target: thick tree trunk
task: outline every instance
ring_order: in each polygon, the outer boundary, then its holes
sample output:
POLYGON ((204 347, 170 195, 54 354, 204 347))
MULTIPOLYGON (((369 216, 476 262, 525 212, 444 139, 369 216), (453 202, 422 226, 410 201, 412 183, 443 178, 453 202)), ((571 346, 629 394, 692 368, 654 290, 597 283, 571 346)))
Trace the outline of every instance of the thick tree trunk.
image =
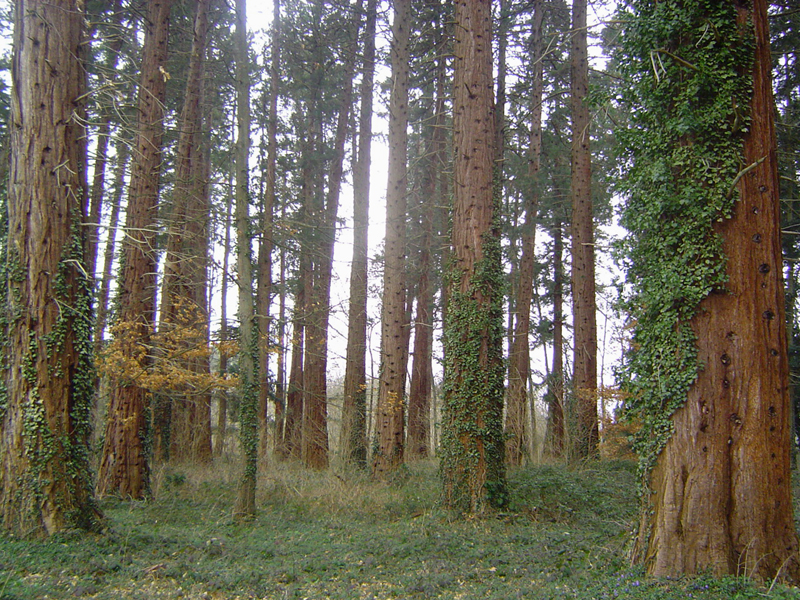
POLYGON ((525 455, 528 442, 526 431, 526 411, 528 403, 528 382, 530 378, 530 316, 536 260, 535 253, 535 238, 538 207, 538 177, 541 161, 542 139, 541 123, 543 86, 543 52, 542 37, 543 1, 539 0, 534 3, 531 48, 531 55, 533 71, 533 87, 530 100, 531 114, 527 177, 525 193, 525 221, 522 236, 522 251, 519 264, 519 272, 515 303, 516 318, 510 352, 505 428, 506 436, 506 460, 509 465, 520 466, 525 455))
POLYGON ((292 322, 292 333, 290 370, 284 423, 282 448, 285 456, 297 459, 301 458, 301 450, 304 374, 303 362, 305 339, 305 326, 306 298, 310 268, 308 256, 304 254, 301 258, 300 272, 295 295, 292 322))
POLYGON ((454 147, 455 161, 455 186, 452 235, 453 256, 450 267, 450 297, 445 326, 445 379, 441 469, 444 487, 444 501, 447 506, 473 514, 484 513, 488 508, 504 506, 507 501, 502 423, 504 370, 502 356, 502 272, 494 192, 495 124, 493 103, 491 5, 481 0, 458 0, 455 7, 454 147))
POLYGON ((377 445, 372 465, 374 474, 382 478, 403 463, 405 404, 405 368, 407 357, 407 337, 403 327, 406 321, 405 286, 407 164, 407 128, 408 118, 409 44, 411 9, 410 0, 395 0, 391 53, 392 75, 392 90, 389 113, 389 167, 386 210, 385 258, 383 284, 383 300, 381 320, 381 367, 376 428, 377 445))
POLYGON ((718 225, 728 266, 726 292, 713 294, 703 301, 690 324, 697 338, 699 360, 703 365, 683 407, 672 416, 673 434, 660 456, 650 478, 652 511, 643 515, 635 557, 655 576, 676 576, 686 573, 742 574, 760 579, 783 577, 796 582, 800 576, 797 535, 793 518, 790 462, 791 430, 780 240, 780 214, 766 0, 754 0, 752 11, 738 7, 740 25, 752 21, 756 34, 749 130, 744 142, 744 163, 755 166, 738 181, 739 198, 733 216, 718 225))
POLYGON ((574 339, 574 371, 573 384, 577 414, 576 451, 578 458, 595 457, 598 441, 597 390, 597 329, 596 324, 594 226, 591 190, 590 119, 587 101, 588 88, 587 11, 587 0, 573 0, 571 49, 570 53, 571 65, 572 179, 572 272, 574 339))
POLYGON ((39 537, 72 527, 97 529, 101 515, 93 500, 88 459, 91 408, 94 382, 91 349, 91 280, 84 269, 84 221, 86 179, 85 112, 82 102, 86 87, 83 58, 84 15, 82 4, 73 0, 48 1, 20 0, 16 4, 12 73, 11 144, 7 257, 8 273, 5 309, 7 324, 3 334, 8 354, 3 357, 5 395, 0 414, 0 518, 3 527, 13 535, 39 537))
MULTIPOLYGON (((123 246, 123 269, 120 277, 119 308, 116 337, 126 364, 138 365, 139 369, 147 370, 151 358, 141 349, 149 347, 154 323, 155 293, 157 211, 161 162, 161 142, 163 130, 163 111, 166 82, 160 69, 166 63, 170 16, 171 0, 151 0, 148 5, 139 97, 139 121, 134 150, 123 246)), ((147 426, 145 415, 147 391, 138 385, 135 379, 118 378, 114 380, 108 411, 104 446, 98 474, 97 495, 115 494, 125 498, 144 498, 149 492, 149 466, 144 443, 147 426)))
POLYGON ((362 72, 360 92, 361 98, 357 155, 353 170, 354 215, 353 220, 353 252, 351 265, 346 358, 340 450, 344 461, 366 469, 367 453, 366 422, 366 363, 368 252, 368 232, 373 96, 375 61, 375 38, 377 15, 377 0, 367 0, 362 72))

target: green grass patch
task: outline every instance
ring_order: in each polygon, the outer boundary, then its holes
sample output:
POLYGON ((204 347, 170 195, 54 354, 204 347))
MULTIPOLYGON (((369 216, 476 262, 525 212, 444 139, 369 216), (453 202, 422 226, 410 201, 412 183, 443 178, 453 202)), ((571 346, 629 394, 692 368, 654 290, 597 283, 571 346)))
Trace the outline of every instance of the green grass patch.
POLYGON ((68 532, 41 543, 0 537, 0 600, 21 600, 51 598, 141 599, 176 598, 213 600, 242 598, 377 599, 401 598, 610 600, 615 598, 648 600, 789 599, 800 598, 796 590, 777 585, 770 590, 743 579, 690 578, 669 582, 649 580, 627 565, 627 552, 636 515, 635 465, 609 461, 574 470, 555 465, 525 469, 511 473, 512 503, 508 511, 483 520, 461 520, 438 508, 439 484, 434 463, 419 463, 404 468, 390 483, 378 483, 359 473, 311 473, 286 465, 277 465, 260 479, 256 520, 235 525, 230 516, 235 494, 235 464, 209 471, 175 468, 155 474, 156 500, 149 502, 106 501, 103 505, 110 527, 104 535, 68 532))

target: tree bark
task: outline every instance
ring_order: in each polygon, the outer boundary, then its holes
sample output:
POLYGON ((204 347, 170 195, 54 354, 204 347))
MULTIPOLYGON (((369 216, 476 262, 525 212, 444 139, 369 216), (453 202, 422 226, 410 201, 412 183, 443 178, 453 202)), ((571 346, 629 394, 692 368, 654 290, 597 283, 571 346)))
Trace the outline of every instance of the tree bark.
POLYGON ((525 194, 525 220, 522 235, 522 249, 519 265, 519 272, 515 303, 516 318, 509 359, 508 389, 506 396, 506 462, 512 466, 518 466, 522 463, 528 444, 526 429, 527 388, 530 377, 530 316, 536 260, 535 253, 535 238, 539 196, 537 181, 541 162, 542 140, 543 51, 542 36, 543 6, 542 0, 537 0, 534 4, 531 38, 531 54, 533 73, 533 86, 530 99, 531 115, 525 194))
MULTIPOLYGON (((150 0, 146 19, 139 99, 139 120, 134 150, 123 246, 123 267, 120 278, 119 307, 116 336, 126 363, 139 364, 140 370, 146 370, 151 362, 147 354, 154 325, 157 215, 163 127, 163 111, 166 83, 162 70, 166 60, 172 0, 150 0)), ((116 379, 113 384, 108 412, 104 446, 98 474, 97 496, 115 494, 121 497, 140 499, 149 494, 149 465, 144 443, 147 426, 145 415, 147 392, 133 379, 116 379)))
POLYGON ((404 457, 405 382, 408 338, 404 329, 406 319, 405 294, 406 225, 408 92, 409 80, 409 45, 411 10, 411 0, 393 0, 394 13, 391 50, 392 81, 389 114, 389 167, 386 206, 386 226, 384 259, 383 298, 381 321, 381 366, 376 428, 377 443, 372 465, 374 476, 384 477, 401 465, 404 457))
MULTIPOLYGON (((205 181, 202 105, 209 0, 197 0, 194 24, 194 35, 183 107, 179 123, 179 135, 176 159, 176 180, 171 214, 169 220, 161 299, 159 333, 174 348, 175 357, 161 357, 161 360, 173 360, 177 369, 199 374, 210 372, 208 358, 182 358, 208 345, 206 296, 207 278, 207 249, 209 206, 205 181)), ((160 401, 171 403, 169 427, 165 431, 156 421, 153 432, 154 447, 163 449, 155 455, 155 460, 165 460, 209 462, 211 458, 210 415, 210 397, 208 389, 185 389, 181 382, 176 382, 176 387, 166 391, 160 401)))
POLYGON ((91 351, 91 280, 84 268, 84 232, 86 176, 85 107, 86 76, 82 62, 85 14, 81 3, 71 0, 21 0, 16 3, 12 72, 11 157, 8 209, 7 278, 4 339, 8 353, 3 359, 5 392, 0 405, 0 514, 4 529, 16 536, 42 537, 70 527, 97 529, 102 515, 93 500, 88 455, 94 381, 91 351))
POLYGON ((676 576, 688 573, 741 574, 761 579, 785 578, 797 582, 800 575, 797 535, 793 518, 790 459, 790 408, 780 241, 780 212, 766 0, 754 0, 751 11, 737 3, 739 25, 752 22, 756 36, 749 129, 744 142, 744 164, 757 165, 738 181, 739 198, 732 217, 715 227, 723 240, 728 279, 724 293, 711 294, 702 302, 690 325, 697 338, 699 360, 703 365, 684 405, 671 416, 674 432, 660 456, 650 478, 652 510, 643 514, 635 555, 655 576, 676 576))
POLYGON ((455 163, 455 186, 452 235, 453 254, 449 271, 450 293, 445 329, 445 379, 441 469, 443 480, 445 505, 472 514, 480 514, 507 503, 502 425, 504 370, 502 356, 503 321, 502 316, 502 273, 494 187, 495 123, 493 103, 491 5, 481 0, 457 0, 455 7, 454 145, 455 163))
POLYGON ((587 0, 573 0, 571 48, 570 55, 571 62, 572 184, 572 258, 573 315, 574 329, 574 368, 573 385, 577 410, 576 454, 580 459, 596 456, 598 440, 597 391, 597 339, 595 283, 594 223, 591 190, 590 119, 587 97, 588 91, 587 0))
POLYGON ((368 232, 373 96, 375 64, 375 38, 377 15, 377 0, 367 0, 362 72, 360 92, 361 97, 357 156, 353 169, 354 214, 353 219, 353 252, 351 266, 345 379, 344 383, 342 425, 340 440, 340 450, 345 462, 367 468, 366 407, 367 293, 368 271, 368 232))
POLYGON ((239 344, 240 437, 244 462, 233 518, 239 520, 251 518, 255 515, 255 499, 258 453, 258 387, 259 375, 258 352, 258 324, 256 319, 252 283, 252 267, 249 230, 249 171, 250 129, 250 85, 246 11, 246 0, 236 0, 236 28, 235 32, 236 54, 237 116, 236 171, 236 205, 235 214, 237 241, 238 306, 240 334, 239 344))

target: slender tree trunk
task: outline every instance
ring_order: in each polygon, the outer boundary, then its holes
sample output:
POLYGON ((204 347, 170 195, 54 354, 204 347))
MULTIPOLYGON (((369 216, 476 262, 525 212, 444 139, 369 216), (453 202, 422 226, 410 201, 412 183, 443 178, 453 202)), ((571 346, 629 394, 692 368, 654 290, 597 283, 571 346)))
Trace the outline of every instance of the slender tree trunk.
MULTIPOLYGON (((105 184, 105 176, 108 157, 108 145, 111 132, 112 112, 111 107, 103 104, 100 108, 100 122, 97 132, 97 144, 95 152, 94 169, 87 218, 88 228, 86 250, 86 264, 87 272, 95 278, 99 239, 99 229, 105 184)), ((109 29, 113 32, 107 41, 108 46, 107 55, 108 59, 103 66, 103 77, 111 78, 117 69, 119 54, 123 45, 124 38, 119 30, 122 20, 122 0, 113 0, 110 10, 111 16, 109 29)))
MULTIPOLYGON (((267 440, 267 411, 269 400, 269 380, 268 375, 270 319, 269 315, 272 287, 273 212, 276 201, 277 129, 278 123, 277 107, 279 92, 281 56, 281 23, 280 0, 273 0, 272 47, 270 70, 270 88, 268 97, 266 142, 267 150, 266 178, 261 220, 261 240, 258 257, 257 310, 259 325, 259 364, 264 371, 259 388, 259 410, 261 449, 262 460, 266 460, 267 440)), ((276 422, 278 417, 279 407, 276 401, 276 422)))
MULTIPOLYGON (((222 263, 220 309, 220 331, 219 340, 223 350, 220 354, 219 375, 224 377, 228 371, 228 353, 226 347, 228 339, 228 313, 227 309, 228 275, 231 240, 232 204, 228 203, 226 207, 224 229, 224 241, 222 263)), ((228 392, 225 388, 217 392, 218 402, 217 427, 217 439, 213 454, 220 456, 224 453, 226 440, 227 426, 227 416, 228 408, 227 404, 228 392)))
POLYGON ((408 47, 410 32, 411 0, 393 0, 394 14, 391 51, 392 81, 389 114, 389 168, 386 204, 386 228, 384 257, 383 298, 381 321, 381 367, 376 430, 377 444, 372 466, 375 476, 383 477, 403 463, 405 404, 405 370, 407 350, 407 337, 403 328, 406 313, 404 272, 406 251, 407 137, 408 109, 409 53, 408 47))
POLYGON ((0 516, 4 528, 14 536, 46 536, 71 527, 98 529, 101 515, 93 500, 88 455, 94 381, 91 351, 91 280, 84 269, 84 232, 86 175, 85 110, 82 104, 86 88, 83 54, 85 16, 82 5, 74 0, 19 0, 15 6, 14 51, 12 67, 11 160, 8 206, 7 281, 4 302, 6 324, 2 335, 8 354, 3 357, 5 398, 0 413, 0 516))
POLYGON ((116 162, 114 176, 114 189, 111 201, 111 213, 109 218, 108 235, 104 251, 102 272, 97 302, 94 332, 94 352, 97 356, 103 348, 103 335, 107 324, 110 290, 116 246, 116 240, 123 195, 125 187, 125 174, 130 155, 128 148, 125 143, 120 143, 117 147, 116 162))
POLYGON ((737 3, 739 27, 752 22, 755 33, 753 84, 748 132, 744 138, 744 164, 754 167, 736 183, 740 195, 732 216, 714 227, 722 238, 728 277, 725 292, 709 295, 700 305, 690 324, 697 338, 698 359, 704 366, 688 393, 687 402, 672 415, 673 434, 662 451, 649 481, 651 510, 644 511, 635 556, 655 576, 678 576, 686 573, 743 574, 765 580, 781 577, 796 582, 800 576, 797 534, 793 518, 790 459, 790 408, 780 243, 780 210, 766 0, 754 0, 751 10, 737 3))
POLYGON ((301 447, 304 377, 303 361, 305 340, 305 325, 306 297, 310 272, 310 265, 306 264, 309 260, 306 252, 301 258, 301 264, 299 277, 295 294, 292 323, 292 349, 283 436, 283 448, 286 456, 297 459, 301 458, 301 447))
POLYGON ((235 213, 237 240, 237 262, 240 341, 239 360, 240 420, 240 435, 244 465, 234 512, 234 519, 247 519, 255 515, 255 499, 258 453, 258 387, 259 375, 258 352, 258 325, 255 315, 249 230, 249 169, 248 165, 250 145, 250 84, 246 13, 246 0, 236 0, 236 29, 235 33, 236 51, 237 107, 236 179, 236 208, 235 213))
POLYGON ((351 266, 345 379, 344 383, 342 424, 340 445, 342 456, 346 462, 365 468, 367 459, 366 416, 367 285, 368 277, 368 231, 373 97, 375 62, 375 38, 377 15, 377 0, 368 0, 365 25, 357 157, 353 169, 354 206, 353 229, 353 254, 351 266))
POLYGON ((481 514, 491 507, 501 507, 507 503, 502 422, 504 373, 502 354, 503 321, 502 316, 502 292, 503 284, 497 215, 498 199, 494 189, 495 125, 493 101, 491 5, 481 0, 459 0, 455 8, 454 144, 455 164, 455 186, 452 235, 453 254, 449 271, 450 295, 445 328, 445 379, 441 469, 444 487, 444 501, 447 506, 472 514, 481 514))
POLYGON ((595 263, 592 201, 591 192, 590 117, 587 101, 588 88, 587 0, 573 0, 571 51, 572 171, 572 270, 574 337, 574 369, 573 386, 576 400, 578 429, 576 443, 577 456, 581 458, 596 456, 598 439, 597 394, 597 340, 595 282, 595 263))
MULTIPOLYGON (((135 142, 123 245, 123 267, 120 279, 119 304, 116 338, 126 364, 138 366, 129 370, 135 372, 148 369, 150 358, 141 349, 149 347, 154 323, 155 300, 156 247, 155 240, 161 159, 161 142, 163 130, 163 111, 166 83, 161 70, 166 62, 170 17, 171 0, 150 0, 146 20, 139 100, 139 123, 135 142)), ((121 374, 114 379, 109 405, 103 452, 98 474, 97 495, 115 494, 125 498, 144 498, 149 492, 149 465, 144 443, 147 426, 145 415, 147 392, 133 379, 121 374)))
POLYGON ((553 312, 554 310, 553 353, 552 370, 549 383, 550 420, 549 424, 550 434, 550 445, 553 456, 558 457, 562 456, 564 449, 564 399, 563 354, 564 350, 563 325, 563 226, 560 217, 556 217, 553 232, 554 245, 553 249, 554 257, 553 269, 554 273, 553 312))
POLYGON ((509 465, 516 466, 521 464, 528 445, 526 430, 526 410, 528 402, 527 388, 530 375, 530 317, 536 259, 535 254, 535 238, 538 207, 538 178, 542 146, 542 134, 543 56, 542 34, 543 0, 537 0, 534 4, 531 51, 533 71, 533 87, 530 100, 531 114, 528 160, 525 194, 525 219, 515 303, 516 319, 509 360, 506 421, 506 460, 509 465))

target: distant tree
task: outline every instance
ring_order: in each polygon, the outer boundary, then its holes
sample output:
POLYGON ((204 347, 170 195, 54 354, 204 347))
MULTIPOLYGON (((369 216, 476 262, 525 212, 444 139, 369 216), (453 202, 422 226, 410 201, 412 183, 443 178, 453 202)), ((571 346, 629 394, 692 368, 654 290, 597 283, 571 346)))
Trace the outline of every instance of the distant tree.
POLYGON ((86 209, 85 74, 83 61, 85 16, 82 3, 72 0, 21 0, 15 3, 14 51, 12 68, 11 161, 8 206, 8 240, 5 246, 2 334, 4 348, 3 381, 0 391, 0 515, 3 527, 14 535, 41 537, 69 528, 97 529, 101 516, 93 498, 88 456, 91 405, 94 385, 91 338, 91 278, 85 270, 84 252, 85 234, 82 228, 86 209))
MULTIPOLYGON (((139 93, 139 119, 133 154, 126 218, 115 337, 119 340, 121 352, 126 361, 139 363, 141 371, 146 371, 150 362, 149 351, 155 311, 155 295, 157 210, 160 178, 164 104, 166 85, 165 69, 169 32, 171 0, 150 0, 144 25, 145 33, 139 93)), ((143 498, 149 493, 149 466, 145 443, 147 425, 145 412, 148 392, 135 379, 121 378, 114 378, 108 410, 104 443, 97 481, 97 495, 115 494, 122 497, 143 498)))
MULTIPOLYGON (((209 372, 208 355, 201 351, 208 347, 207 273, 209 204, 205 152, 207 143, 203 136, 203 87, 208 29, 209 0, 197 0, 195 10, 193 36, 184 101, 179 121, 179 132, 176 157, 176 169, 171 211, 167 221, 167 243, 163 269, 159 332, 162 336, 169 333, 181 338, 179 344, 185 353, 178 359, 182 368, 198 374, 209 372)), ((166 392, 162 401, 169 404, 168 433, 154 426, 154 443, 163 450, 155 456, 163 460, 167 455, 172 459, 206 462, 211 459, 210 390, 182 385, 166 392)))
POLYGON ((345 461, 366 468, 367 454, 366 423, 366 362, 368 255, 368 235, 369 201, 375 59, 375 38, 377 15, 377 0, 367 0, 363 40, 362 77, 360 89, 360 106, 357 153, 353 168, 353 192, 354 196, 353 221, 353 255, 351 264, 348 318, 348 329, 340 451, 345 461))
POLYGON ((628 23, 623 39, 626 108, 634 120, 622 140, 629 166, 623 185, 628 195, 623 224, 631 233, 628 246, 628 280, 635 289, 630 304, 636 323, 633 345, 627 356, 631 409, 642 418, 643 432, 638 445, 646 488, 634 558, 656 576, 679 576, 686 573, 743 574, 761 579, 784 578, 796 582, 800 576, 797 534, 793 517, 790 460, 790 418, 775 137, 766 0, 709 4, 700 0, 680 3, 633 2, 622 18, 628 23))
POLYGON ((529 103, 530 109, 529 138, 524 195, 525 220, 522 235, 522 248, 518 269, 518 280, 514 305, 516 314, 509 356, 509 382, 506 394, 507 404, 505 429, 507 434, 506 459, 510 465, 520 465, 527 449, 526 419, 528 392, 528 384, 530 377, 530 315, 536 264, 535 247, 539 193, 537 182, 541 162, 542 142, 543 54, 542 30, 544 7, 542 0, 536 0, 533 5, 533 15, 531 27, 530 53, 532 81, 529 103))
POLYGON ((383 294, 381 321, 381 370, 376 423, 376 451, 373 457, 373 473, 381 478, 394 470, 404 461, 405 389, 408 344, 406 313, 405 261, 406 255, 406 205, 407 183, 409 57, 408 49, 411 23, 411 0, 394 0, 391 53, 392 80, 389 113, 389 156, 384 259, 383 294))
POLYGON ((445 325, 445 373, 441 446, 441 468, 446 506, 472 514, 481 514, 491 507, 503 507, 508 499, 504 466, 503 405, 504 369, 502 357, 502 306, 503 276, 500 253, 497 203, 494 186, 495 128, 492 71, 492 32, 490 3, 479 0, 458 0, 455 5, 454 148, 455 161, 452 248, 449 270, 449 297, 445 325))

